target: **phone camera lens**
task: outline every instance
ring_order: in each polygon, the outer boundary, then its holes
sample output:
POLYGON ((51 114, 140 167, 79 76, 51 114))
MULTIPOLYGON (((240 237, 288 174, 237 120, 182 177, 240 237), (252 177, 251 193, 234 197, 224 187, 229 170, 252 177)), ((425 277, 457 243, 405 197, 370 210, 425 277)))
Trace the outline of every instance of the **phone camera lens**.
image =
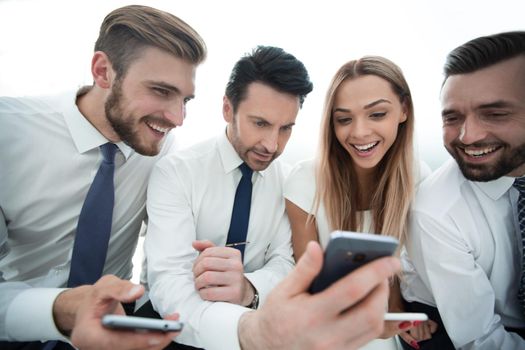
POLYGON ((355 255, 354 254, 353 261, 359 263, 365 261, 366 255, 362 253, 359 253, 355 255))

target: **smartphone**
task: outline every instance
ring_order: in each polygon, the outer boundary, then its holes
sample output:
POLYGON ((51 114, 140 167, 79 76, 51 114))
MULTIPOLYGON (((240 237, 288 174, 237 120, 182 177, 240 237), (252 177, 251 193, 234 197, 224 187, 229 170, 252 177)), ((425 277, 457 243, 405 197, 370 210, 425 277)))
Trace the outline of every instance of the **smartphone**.
POLYGON ((183 323, 179 321, 158 319, 141 317, 117 315, 112 314, 103 316, 102 321, 104 327, 125 330, 144 330, 151 331, 172 332, 181 331, 183 327, 183 323))
POLYGON ((401 312, 400 312, 398 313, 385 313, 384 318, 385 321, 426 321, 428 320, 428 316, 424 313, 401 312))
POLYGON ((395 251, 399 243, 398 240, 393 237, 373 234, 344 231, 334 231, 331 235, 329 242, 324 253, 324 262, 321 271, 312 283, 309 289, 310 293, 316 293, 323 290, 339 279, 367 263, 379 258, 392 255, 395 251))

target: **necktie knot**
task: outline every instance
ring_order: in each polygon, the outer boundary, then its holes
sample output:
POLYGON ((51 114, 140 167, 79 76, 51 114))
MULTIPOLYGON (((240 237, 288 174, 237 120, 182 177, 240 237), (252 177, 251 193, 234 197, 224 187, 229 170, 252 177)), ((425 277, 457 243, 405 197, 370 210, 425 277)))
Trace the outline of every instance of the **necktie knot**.
POLYGON ((239 167, 240 171, 241 170, 243 177, 249 178, 251 181, 251 177, 253 173, 253 171, 247 164, 243 162, 239 167))
POLYGON ((522 196, 525 195, 525 177, 517 177, 514 182, 513 186, 519 191, 522 196))
POLYGON ((108 142, 100 146, 104 161, 107 163, 112 164, 114 163, 115 155, 117 150, 117 146, 113 143, 108 142))

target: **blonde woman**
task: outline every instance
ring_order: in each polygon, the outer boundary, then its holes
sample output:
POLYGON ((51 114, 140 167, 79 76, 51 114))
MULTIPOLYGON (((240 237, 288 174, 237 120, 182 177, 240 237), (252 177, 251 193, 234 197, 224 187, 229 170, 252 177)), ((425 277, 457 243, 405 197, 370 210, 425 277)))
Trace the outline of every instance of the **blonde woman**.
MULTIPOLYGON (((336 73, 327 92, 321 127, 319 154, 315 160, 303 161, 296 165, 285 184, 286 207, 292 228, 292 239, 294 254, 296 261, 303 254, 309 241, 315 240, 326 246, 331 232, 336 229, 391 235, 403 242, 407 234, 407 219, 417 180, 422 172, 414 165, 413 150, 414 113, 410 90, 399 67, 387 59, 375 56, 367 56, 346 63, 336 73)), ((387 322, 383 335, 384 341, 377 340, 369 344, 367 348, 395 349, 394 335, 401 332, 403 339, 417 349, 417 341, 430 338, 436 326, 433 322, 416 323, 406 322, 387 322)), ((392 311, 403 311, 398 282, 393 280, 388 308, 392 311)))

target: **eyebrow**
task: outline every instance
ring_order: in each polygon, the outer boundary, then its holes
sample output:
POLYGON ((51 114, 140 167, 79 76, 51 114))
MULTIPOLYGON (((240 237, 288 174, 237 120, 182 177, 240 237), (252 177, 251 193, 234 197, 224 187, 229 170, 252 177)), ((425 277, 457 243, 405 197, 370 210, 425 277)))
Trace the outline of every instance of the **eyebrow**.
MULTIPOLYGON (((379 99, 377 100, 372 102, 365 105, 364 108, 365 109, 369 109, 377 105, 382 103, 386 103, 391 104, 391 103, 392 102, 387 99, 379 99)), ((344 108, 337 108, 332 111, 334 112, 341 112, 350 113, 351 111, 350 109, 344 108)))
MULTIPOLYGON (((501 100, 483 104, 480 105, 475 107, 475 110, 483 110, 495 108, 508 108, 513 107, 513 104, 507 101, 501 100)), ((444 109, 441 114, 444 116, 451 114, 456 112, 456 109, 452 108, 448 108, 450 109, 444 109)))
MULTIPOLYGON (((252 115, 248 115, 248 118, 254 120, 262 121, 270 125, 272 125, 274 124, 270 122, 264 118, 260 116, 252 115)), ((282 127, 286 127, 293 126, 297 123, 293 122, 291 123, 287 124, 280 126, 282 127)))

